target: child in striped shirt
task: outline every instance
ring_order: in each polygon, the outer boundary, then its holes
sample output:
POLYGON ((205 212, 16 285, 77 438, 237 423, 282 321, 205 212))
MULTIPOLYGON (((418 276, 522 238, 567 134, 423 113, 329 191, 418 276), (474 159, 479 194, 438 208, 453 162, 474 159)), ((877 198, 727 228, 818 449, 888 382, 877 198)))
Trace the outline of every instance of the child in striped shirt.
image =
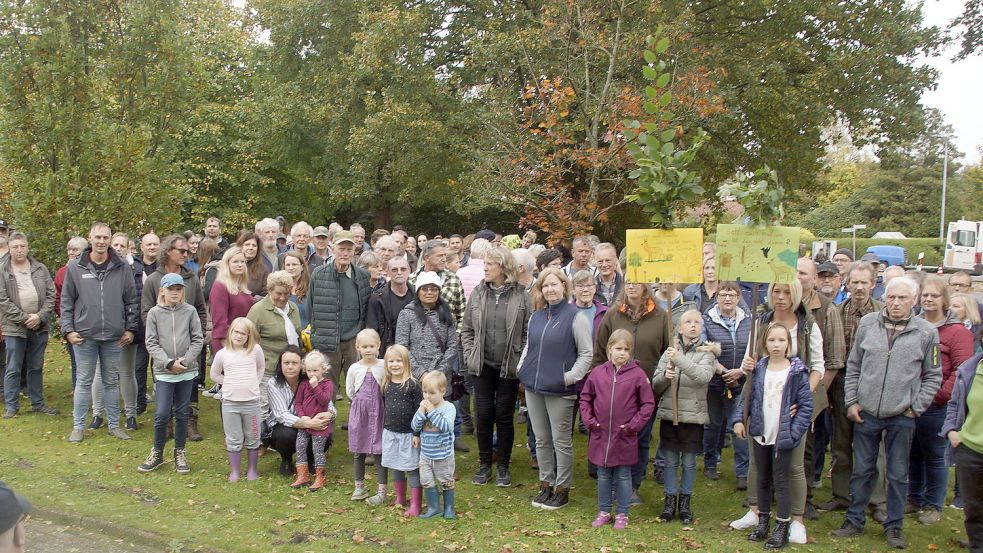
POLYGON ((455 462, 453 446, 454 440, 454 421, 456 417, 456 409, 452 403, 444 400, 447 384, 446 378, 441 371, 431 371, 423 375, 421 383, 424 398, 411 423, 412 431, 420 433, 420 479, 426 494, 428 511, 419 518, 431 518, 440 514, 440 495, 437 485, 443 490, 444 509, 442 514, 445 519, 456 519, 454 507, 455 462))

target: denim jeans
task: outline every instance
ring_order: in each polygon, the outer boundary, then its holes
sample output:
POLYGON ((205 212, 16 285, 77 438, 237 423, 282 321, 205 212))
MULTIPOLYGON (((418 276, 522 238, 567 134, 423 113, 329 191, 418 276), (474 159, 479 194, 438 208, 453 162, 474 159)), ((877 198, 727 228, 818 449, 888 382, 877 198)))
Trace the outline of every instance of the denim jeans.
POLYGON ((35 331, 27 329, 24 337, 5 336, 4 341, 6 352, 6 364, 4 374, 4 398, 7 410, 17 411, 19 407, 19 399, 22 367, 27 370, 27 393, 33 408, 39 408, 44 405, 42 372, 44 361, 44 355, 49 336, 47 331, 35 331))
POLYGON ((653 429, 656 417, 654 412, 652 417, 647 421, 638 435, 638 460, 632 467, 631 471, 632 489, 638 489, 644 479, 650 457, 649 455, 653 429))
POLYGON ((109 428, 119 427, 119 361, 121 350, 117 340, 106 340, 102 341, 85 339, 82 344, 73 346, 77 364, 77 378, 74 395, 73 416, 73 427, 79 429, 83 428, 86 414, 91 404, 91 388, 98 364, 104 392, 104 403, 106 408, 109 428))
POLYGON ((628 515, 632 490, 631 483, 631 464, 612 467, 597 467, 598 512, 612 513, 612 493, 614 493, 616 501, 616 513, 628 515))
POLYGON ((688 495, 692 494, 695 481, 696 471, 696 454, 692 453, 685 453, 668 449, 660 448, 666 458, 666 462, 663 474, 664 480, 665 494, 672 496, 679 494, 688 495), (681 484, 679 477, 679 466, 682 465, 682 473, 681 484))
MULTIPOLYGON (((135 343, 121 348, 119 368, 119 388, 123 401, 125 417, 137 417, 137 385, 134 375, 135 343)), ((104 411, 104 394, 101 382, 94 381, 92 389, 92 408, 93 416, 101 416, 104 411)))
POLYGON ((756 481, 759 513, 770 513, 772 505, 772 492, 774 492, 777 505, 777 518, 787 520, 791 513, 791 498, 789 473, 793 455, 791 450, 779 450, 774 445, 764 446, 753 440, 752 447, 756 467, 760 467, 756 481))
MULTIPOLYGON (((726 390, 718 390, 708 389, 708 407, 710 422, 705 426, 704 435, 704 468, 717 468, 722 458, 722 451, 728 429, 728 423, 737 407, 737 400, 739 399, 740 389, 732 390, 732 397, 728 398, 726 390)), ((748 442, 732 435, 732 445, 734 452, 734 462, 735 476, 744 478, 748 476, 749 462, 749 453, 748 442)))
POLYGON ((137 340, 131 345, 134 349, 133 370, 136 388, 135 392, 136 404, 135 412, 141 412, 145 410, 147 406, 148 374, 149 355, 143 340, 137 340))
POLYGON ((851 503, 846 514, 846 519, 855 526, 863 528, 866 520, 865 511, 872 495, 875 482, 877 460, 881 442, 885 444, 887 479, 887 518, 883 524, 885 529, 902 527, 908 483, 908 467, 911 444, 915 430, 915 419, 902 414, 883 419, 876 418, 873 414, 863 411, 861 415, 864 423, 853 423, 853 472, 850 483, 851 503))
POLYGON ((926 508, 931 507, 940 512, 943 508, 947 491, 949 468, 945 459, 946 451, 949 444, 947 439, 938 435, 946 418, 947 407, 933 404, 920 416, 915 421, 915 430, 910 453, 908 501, 917 506, 926 508))
POLYGON ((73 390, 77 380, 77 365, 74 350, 71 344, 66 341, 65 343, 65 347, 70 359, 71 369, 72 385, 73 390))
POLYGON ((175 449, 181 449, 185 447, 187 432, 187 424, 190 414, 190 407, 191 391, 196 385, 195 378, 178 382, 171 382, 157 381, 155 385, 156 407, 154 419, 154 448, 162 452, 166 439, 166 427, 171 417, 172 407, 175 419, 174 430, 175 449))

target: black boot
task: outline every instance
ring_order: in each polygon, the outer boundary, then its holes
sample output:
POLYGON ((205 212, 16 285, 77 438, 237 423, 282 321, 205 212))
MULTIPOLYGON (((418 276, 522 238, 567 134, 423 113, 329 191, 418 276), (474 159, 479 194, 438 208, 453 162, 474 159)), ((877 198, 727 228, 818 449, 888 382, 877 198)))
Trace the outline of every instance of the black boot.
POLYGON ((659 518, 661 522, 671 522, 675 517, 677 506, 677 496, 665 494, 664 499, 664 507, 662 513, 659 518))
POLYGON ((691 495, 683 494, 679 495, 678 512, 680 520, 683 524, 690 524, 693 522, 694 518, 690 508, 691 495))
POLYGON ((764 512, 759 512, 758 515, 759 519, 757 527, 753 532, 748 535, 748 539, 751 541, 763 541, 769 538, 769 523, 770 513, 764 512))
POLYGON ((782 548, 788 545, 789 539, 788 541, 791 518, 783 520, 781 519, 776 519, 776 525, 770 537, 767 541, 764 546, 767 549, 777 549, 782 548))

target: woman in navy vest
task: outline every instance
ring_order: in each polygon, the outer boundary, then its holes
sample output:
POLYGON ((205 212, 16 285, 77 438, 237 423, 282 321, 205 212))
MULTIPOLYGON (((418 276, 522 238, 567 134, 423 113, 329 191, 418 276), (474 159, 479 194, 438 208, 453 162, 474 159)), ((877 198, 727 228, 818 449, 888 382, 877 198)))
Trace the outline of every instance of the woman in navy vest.
POLYGON ((592 325, 576 306, 569 302, 573 286, 560 269, 547 268, 541 272, 532 290, 533 313, 529 321, 528 340, 519 363, 519 378, 524 387, 529 419, 535 433, 540 476, 540 491, 533 501, 533 505, 550 511, 567 506, 573 466, 572 422, 577 397, 574 385, 588 373, 593 352, 592 325))

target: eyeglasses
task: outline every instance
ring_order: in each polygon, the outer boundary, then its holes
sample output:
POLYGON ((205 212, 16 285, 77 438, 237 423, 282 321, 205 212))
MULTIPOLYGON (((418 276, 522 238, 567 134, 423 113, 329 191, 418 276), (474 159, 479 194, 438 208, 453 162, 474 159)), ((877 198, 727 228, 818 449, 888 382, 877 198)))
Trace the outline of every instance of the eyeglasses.
POLYGON ((174 251, 176 251, 183 255, 187 255, 189 254, 189 250, 188 249, 174 248, 174 251))
POLYGON ((740 294, 732 293, 718 293, 717 295, 718 299, 734 299, 740 296, 738 295, 740 294))

